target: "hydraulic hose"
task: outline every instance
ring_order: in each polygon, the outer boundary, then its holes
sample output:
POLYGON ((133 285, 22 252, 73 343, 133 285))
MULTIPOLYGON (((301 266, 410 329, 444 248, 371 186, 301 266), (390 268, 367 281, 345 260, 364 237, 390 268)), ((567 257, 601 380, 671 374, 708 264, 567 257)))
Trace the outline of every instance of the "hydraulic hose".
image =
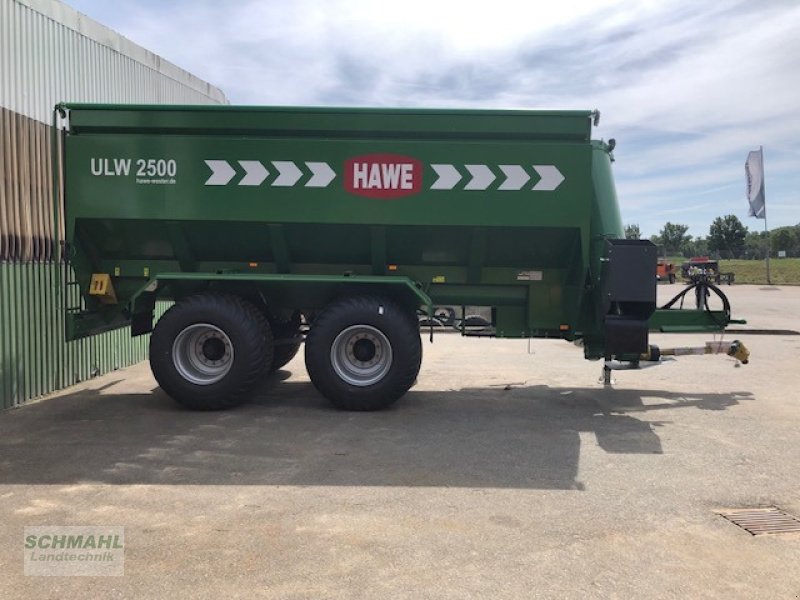
POLYGON ((687 293, 693 290, 695 291, 697 308, 701 309, 701 297, 702 299, 702 306, 718 326, 724 328, 730 320, 731 314, 730 303, 727 297, 720 288, 705 279, 699 279, 686 287, 668 302, 660 308, 663 309, 671 309, 680 299, 680 307, 682 308, 685 297, 687 293), (710 295, 709 290, 714 292, 722 301, 723 309, 725 316, 724 322, 719 321, 709 306, 708 299, 710 295))

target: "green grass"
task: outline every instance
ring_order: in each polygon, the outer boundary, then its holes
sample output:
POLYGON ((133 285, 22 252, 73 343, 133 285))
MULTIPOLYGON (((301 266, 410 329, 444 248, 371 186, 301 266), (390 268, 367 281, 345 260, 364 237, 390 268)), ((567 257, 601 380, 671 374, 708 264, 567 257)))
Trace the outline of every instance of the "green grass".
MULTIPOLYGON (((761 260, 719 260, 720 272, 735 272, 735 284, 767 284, 765 261, 761 260)), ((770 264, 771 283, 779 285, 783 284, 800 285, 800 258, 772 258, 770 264)))
MULTIPOLYGON (((766 269, 764 260, 719 260, 721 273, 734 272, 736 284, 766 284, 766 269)), ((784 285, 800 285, 800 258, 772 258, 770 262, 771 280, 773 284, 784 285)), ((680 265, 688 260, 682 257, 670 257, 666 260, 671 261, 676 267, 680 282, 680 265)))

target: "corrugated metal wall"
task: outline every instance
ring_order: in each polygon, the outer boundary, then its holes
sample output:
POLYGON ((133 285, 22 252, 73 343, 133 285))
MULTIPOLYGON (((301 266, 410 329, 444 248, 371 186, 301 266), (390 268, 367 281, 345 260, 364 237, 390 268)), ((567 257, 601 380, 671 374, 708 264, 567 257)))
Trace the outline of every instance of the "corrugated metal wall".
MULTIPOLYGON (((63 277, 63 265, 52 263, 0 263, 0 332, 0 396, 3 408, 13 407, 32 399, 101 374, 147 359, 149 336, 130 337, 130 329, 126 328, 69 343, 64 341, 64 311, 59 282, 63 277)), ((166 309, 168 303, 158 303, 156 318, 166 309)), ((79 298, 73 297, 68 301, 77 306, 79 298)))
POLYGON ((7 408, 108 371, 146 359, 148 335, 132 339, 128 328, 70 343, 64 341, 64 306, 77 304, 77 298, 65 299, 62 283, 71 276, 57 260, 57 250, 62 238, 56 227, 52 188, 50 121, 54 104, 61 101, 153 103, 227 103, 223 92, 55 0, 0 0, 0 213, 0 408, 7 408))
POLYGON ((58 102, 175 103, 180 104, 227 103, 224 94, 218 89, 63 4, 54 0, 0 0, 0 106, 45 123, 50 123, 53 106, 58 102))

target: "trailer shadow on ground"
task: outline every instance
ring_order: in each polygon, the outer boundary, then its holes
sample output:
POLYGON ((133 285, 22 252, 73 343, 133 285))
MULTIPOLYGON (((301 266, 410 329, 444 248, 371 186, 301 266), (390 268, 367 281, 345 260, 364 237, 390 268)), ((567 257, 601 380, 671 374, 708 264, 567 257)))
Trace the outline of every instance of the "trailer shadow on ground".
POLYGON ((111 382, 102 388, 77 392, 0 414, 0 481, 5 484, 74 484, 79 483, 197 485, 409 486, 482 487, 582 490, 578 469, 582 439, 594 441, 608 454, 662 454, 658 429, 671 424, 647 419, 648 410, 725 410, 753 397, 749 392, 692 395, 652 390, 550 387, 545 385, 472 388, 443 391, 411 391, 390 410, 374 413, 350 413, 335 411, 308 382, 283 381, 289 373, 281 372, 265 383, 254 402, 229 412, 197 413, 180 409, 158 388, 146 393, 114 393, 121 380, 111 382))

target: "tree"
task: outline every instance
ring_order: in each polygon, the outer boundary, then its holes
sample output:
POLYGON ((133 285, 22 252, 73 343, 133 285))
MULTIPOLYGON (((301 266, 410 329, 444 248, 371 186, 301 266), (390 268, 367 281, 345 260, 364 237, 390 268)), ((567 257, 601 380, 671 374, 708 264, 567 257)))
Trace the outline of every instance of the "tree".
POLYGON ((640 228, 638 224, 630 224, 625 226, 625 239, 635 239, 637 240, 641 238, 641 233, 640 228))
POLYGON ((690 237, 684 244, 682 248, 681 247, 682 254, 685 258, 689 258, 697 256, 707 256, 709 252, 707 239, 702 237, 692 238, 690 237))
POLYGON ((710 250, 718 252, 722 258, 739 258, 744 255, 745 247, 745 241, 748 230, 735 215, 727 215, 725 216, 716 218, 710 227, 708 241, 710 250))
POLYGON ((786 256, 789 257, 797 256, 798 248, 797 249, 798 239, 798 227, 782 227, 771 231, 772 256, 777 256, 778 251, 786 251, 786 256))
POLYGON ((764 260, 766 258, 768 250, 768 242, 766 232, 758 232, 748 231, 745 240, 745 244, 744 257, 748 259, 764 260))
POLYGON ((689 228, 687 225, 675 224, 667 222, 659 235, 659 239, 665 248, 665 252, 669 255, 679 254, 682 248, 692 237, 685 234, 689 228))

